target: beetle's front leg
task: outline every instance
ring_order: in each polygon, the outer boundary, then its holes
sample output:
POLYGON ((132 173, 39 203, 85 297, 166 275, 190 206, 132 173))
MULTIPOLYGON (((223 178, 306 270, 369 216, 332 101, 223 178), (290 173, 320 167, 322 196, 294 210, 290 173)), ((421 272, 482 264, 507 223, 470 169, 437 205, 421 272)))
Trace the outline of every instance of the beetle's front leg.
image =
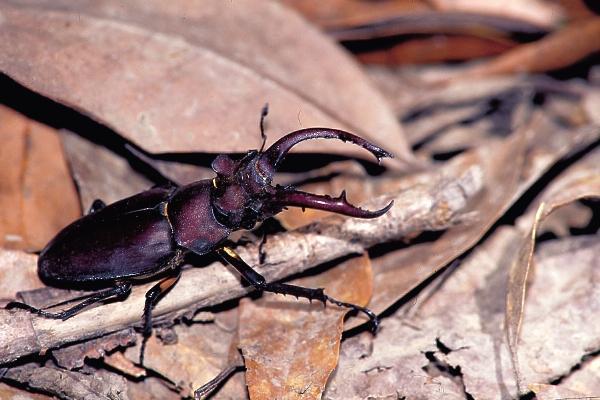
POLYGON ((142 343, 140 349, 139 363, 142 367, 144 364, 144 355, 147 339, 151 336, 153 324, 152 321, 152 309, 162 295, 171 289, 177 282, 181 276, 181 272, 178 267, 174 276, 167 277, 161 280, 147 291, 145 297, 146 297, 143 318, 144 323, 142 332, 143 336, 142 343))
POLYGON ((367 308, 353 304, 337 300, 325 294, 322 288, 315 289, 302 287, 283 283, 268 283, 265 278, 244 261, 234 250, 228 247, 223 247, 217 251, 220 256, 237 270, 247 282, 259 290, 298 297, 321 301, 324 305, 329 302, 338 306, 348 308, 366 314, 370 320, 372 325, 372 330, 375 334, 379 325, 379 319, 372 311, 367 308))

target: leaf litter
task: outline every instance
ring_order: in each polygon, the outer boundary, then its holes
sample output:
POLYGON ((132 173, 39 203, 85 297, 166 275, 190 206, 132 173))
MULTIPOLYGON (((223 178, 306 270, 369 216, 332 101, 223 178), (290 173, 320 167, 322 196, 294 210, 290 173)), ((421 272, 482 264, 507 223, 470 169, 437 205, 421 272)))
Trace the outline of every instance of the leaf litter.
MULTIPOLYGON (((597 200, 597 91, 591 71, 588 80, 558 81, 543 75, 515 76, 516 68, 542 71, 568 66, 594 51, 595 18, 560 3, 561 14, 535 14, 573 19, 561 30, 553 19, 520 21, 514 9, 494 9, 486 16, 481 4, 430 2, 423 8, 396 10, 415 14, 435 5, 427 17, 445 23, 462 15, 443 7, 470 7, 477 21, 503 22, 488 33, 493 41, 501 37, 497 27, 524 28, 531 23, 551 32, 543 39, 517 45, 478 65, 407 67, 393 71, 369 68, 382 94, 373 89, 356 66, 309 26, 279 5, 229 7, 215 2, 200 10, 183 3, 135 5, 108 1, 84 3, 69 11, 68 4, 41 1, 19 4, 8 1, 0 9, 3 16, 16 16, 0 28, 0 34, 32 39, 25 26, 36 20, 56 52, 51 64, 46 49, 11 47, 12 59, 0 57, 0 68, 15 80, 108 125, 142 152, 142 160, 167 177, 205 176, 207 165, 169 164, 149 153, 171 153, 167 158, 178 161, 177 152, 239 152, 258 145, 257 114, 266 96, 273 109, 268 121, 269 141, 290 130, 317 123, 349 129, 394 149, 401 160, 414 164, 373 176, 373 167, 347 160, 296 174, 296 181, 309 180, 306 190, 335 195, 345 188, 352 203, 377 205, 394 197, 396 206, 375 224, 291 209, 277 218, 289 232, 270 234, 265 245, 266 261, 257 268, 271 280, 287 278, 327 261, 328 271, 315 270, 295 282, 312 287, 326 287, 328 293, 366 305, 385 316, 380 333, 374 337, 365 331, 363 317, 344 318, 345 311, 272 295, 235 302, 222 311, 217 304, 247 292, 222 264, 186 270, 182 281, 154 309, 158 326, 148 344, 146 370, 136 365, 141 337, 125 330, 138 323, 145 287, 136 288, 128 300, 95 308, 63 323, 0 311, 0 360, 11 368, 0 368, 6 382, 19 382, 20 388, 0 384, 0 391, 27 396, 26 387, 64 398, 166 399, 192 396, 195 389, 216 376, 222 369, 245 364, 247 374, 234 374, 217 392, 214 398, 514 398, 519 391, 539 397, 596 395, 598 335, 591 319, 598 307, 594 262, 598 256, 598 236, 593 231, 597 200), (298 66, 296 54, 332 50, 333 58, 298 66), (371 249, 352 273, 337 259, 371 249), (84 81, 76 70, 76 50, 93 62, 84 81), (107 52, 127 49, 131 52, 109 68, 107 52), (209 103, 193 89, 202 86, 221 100, 209 103), (405 127, 407 140, 383 100, 384 94, 405 127), (278 37, 269 33, 274 20, 286 27, 278 37), (232 81, 207 82, 208 76, 233 76, 232 81), (240 84, 241 96, 231 99, 231 83, 240 84), (455 152, 460 154, 440 163, 431 159, 455 152), (195 313, 201 306, 213 306, 210 316, 195 313), (552 173, 565 163, 573 163, 562 175, 552 173), (535 232, 544 232, 542 243, 534 246, 535 232), (112 86, 111 68, 123 78, 112 86), (158 87, 167 72, 176 78, 158 87), (415 145, 418 165, 406 145, 415 145), (283 51, 264 50, 266 41, 283 51), (126 46, 144 37, 144 46, 126 46), (585 204, 572 201, 592 197, 585 204), (158 60, 161 51, 171 58, 158 60), (303 39, 294 38, 303 28, 303 39)), ((55 171, 60 178, 59 194, 74 193, 70 173, 80 189, 73 219, 97 197, 113 200, 143 189, 152 181, 129 163, 136 155, 106 149, 66 132, 61 136, 68 162, 38 163, 44 175, 33 175, 27 187, 37 188, 41 178, 55 171), (105 168, 89 169, 90 158, 105 168)), ((75 296, 72 292, 44 288, 35 274, 36 256, 18 250, 0 250, 0 297, 7 300, 20 291, 23 298, 47 304, 75 296)), ((19 160, 25 153, 5 149, 4 172, 13 184, 10 196, 19 196, 19 160)), ((301 150, 362 156, 330 141, 301 150)), ((66 213, 50 203, 48 210, 35 206, 22 210, 28 221, 44 219, 37 211, 66 213)), ((257 243, 238 248, 250 264, 259 264, 257 243)), ((1 111, 22 125, 34 123, 4 107, 1 111)), ((348 9, 347 33, 356 27, 356 10, 348 9)), ((46 243, 40 236, 22 249, 36 250, 46 243)), ((7 228, 12 214, 0 222, 0 233, 7 228)), ((542 2, 521 2, 521 6, 545 7, 542 2)), ((422 41, 419 47, 435 49, 435 42, 422 41)), ((16 197, 6 197, 11 207, 16 197)))

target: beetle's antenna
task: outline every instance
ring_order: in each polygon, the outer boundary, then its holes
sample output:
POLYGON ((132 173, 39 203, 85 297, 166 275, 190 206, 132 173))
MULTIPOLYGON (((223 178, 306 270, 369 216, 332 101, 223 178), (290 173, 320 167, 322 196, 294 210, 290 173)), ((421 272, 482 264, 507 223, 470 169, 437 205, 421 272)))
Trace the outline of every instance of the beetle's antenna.
POLYGON ((268 114, 269 108, 268 102, 267 104, 266 102, 261 111, 260 125, 260 129, 262 140, 262 144, 259 153, 262 153, 264 149, 266 142, 267 137, 265 133, 264 126, 265 119, 268 114))

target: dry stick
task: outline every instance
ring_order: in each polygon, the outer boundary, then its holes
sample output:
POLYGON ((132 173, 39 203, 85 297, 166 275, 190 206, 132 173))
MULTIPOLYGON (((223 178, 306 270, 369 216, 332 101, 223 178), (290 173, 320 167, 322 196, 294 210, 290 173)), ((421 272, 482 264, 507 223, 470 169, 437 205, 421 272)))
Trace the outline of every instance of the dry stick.
MULTIPOLYGON (((480 166, 473 165, 466 168, 456 177, 449 177, 439 174, 394 196, 383 196, 365 205, 374 210, 394 199, 395 203, 391 210, 383 216, 372 220, 362 220, 338 216, 334 216, 296 230, 276 235, 270 238, 265 249, 267 256, 266 263, 256 269, 270 281, 279 280, 325 262, 353 253, 359 253, 372 245, 409 236, 428 230, 441 230, 457 223, 470 198, 483 188, 483 173, 480 166)), ((41 352, 72 342, 96 337, 140 323, 146 292, 151 284, 135 287, 127 300, 114 302, 88 310, 65 321, 46 319, 21 311, 0 310, 0 365, 32 353, 41 352)), ((238 276, 218 262, 203 268, 192 268, 184 271, 179 283, 159 302, 153 312, 156 317, 167 315, 172 318, 246 294, 250 289, 241 285, 238 276)), ((251 265, 258 265, 258 245, 251 245, 236 250, 251 265)))

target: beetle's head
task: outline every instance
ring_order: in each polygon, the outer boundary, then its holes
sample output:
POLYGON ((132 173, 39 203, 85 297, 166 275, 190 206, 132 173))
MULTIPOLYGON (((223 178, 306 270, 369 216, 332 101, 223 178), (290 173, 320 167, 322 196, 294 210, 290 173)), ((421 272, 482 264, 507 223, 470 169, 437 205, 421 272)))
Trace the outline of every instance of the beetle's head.
POLYGON ((392 202, 380 210, 372 211, 362 209, 347 202, 344 193, 335 198, 303 192, 290 187, 272 186, 273 175, 291 148, 296 144, 304 140, 321 138, 338 139, 358 145, 368 150, 379 160, 392 155, 379 147, 357 136, 341 130, 318 128, 311 128, 293 132, 283 137, 263 152, 252 150, 239 160, 235 160, 226 155, 218 155, 211 165, 217 176, 212 180, 211 201, 214 212, 220 223, 234 230, 241 228, 250 229, 257 223, 278 213, 288 206, 319 209, 360 218, 375 218, 385 213, 392 206, 392 202))

